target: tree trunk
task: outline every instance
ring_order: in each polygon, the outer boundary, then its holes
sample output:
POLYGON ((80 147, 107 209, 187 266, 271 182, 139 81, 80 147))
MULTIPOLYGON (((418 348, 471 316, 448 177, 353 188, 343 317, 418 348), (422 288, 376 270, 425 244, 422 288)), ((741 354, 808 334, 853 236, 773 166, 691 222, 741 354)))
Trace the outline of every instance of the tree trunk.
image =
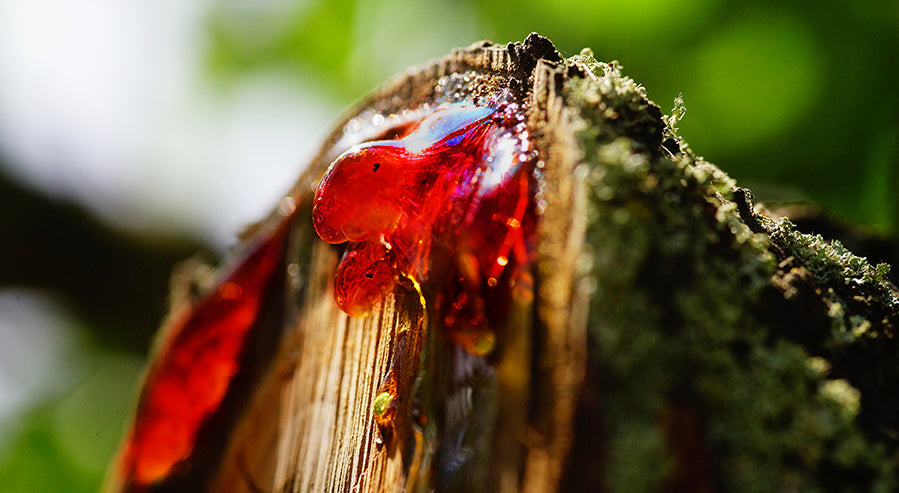
POLYGON ((666 117, 616 65, 596 62, 588 51, 564 60, 546 39, 532 34, 524 42, 498 46, 482 42, 400 76, 348 113, 289 196, 297 211, 273 215, 269 222, 289 221, 281 340, 250 385, 252 390, 218 432, 226 437, 206 460, 199 446, 186 463, 193 464, 184 474, 213 491, 725 491, 890 490, 898 487, 893 469, 899 458, 899 403, 896 325, 899 306, 885 266, 872 266, 834 242, 796 232, 788 220, 767 218, 722 171, 693 154, 675 131, 682 107, 666 117), (311 226, 311 189, 331 161, 348 146, 345 140, 357 115, 392 115, 444 96, 452 89, 465 96, 501 90, 521 108, 537 157, 540 182, 533 296, 517 297, 491 354, 474 355, 445 339, 436 323, 429 291, 398 287, 370 317, 358 319, 345 316, 334 302, 333 277, 340 249, 320 242, 311 226), (378 398, 391 387, 393 420, 384 421, 378 398))

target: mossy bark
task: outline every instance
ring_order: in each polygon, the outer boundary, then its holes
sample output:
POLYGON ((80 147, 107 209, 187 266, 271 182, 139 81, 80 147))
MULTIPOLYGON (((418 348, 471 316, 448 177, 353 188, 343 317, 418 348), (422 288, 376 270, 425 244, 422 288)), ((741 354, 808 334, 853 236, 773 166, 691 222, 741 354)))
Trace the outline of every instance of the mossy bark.
POLYGON ((575 429, 592 429, 596 434, 577 432, 564 485, 571 488, 602 484, 607 491, 810 491, 821 490, 892 491, 896 486, 896 346, 897 299, 886 277, 888 265, 872 266, 835 242, 797 232, 787 220, 771 221, 752 207, 749 195, 717 168, 696 157, 676 134, 669 115, 663 142, 639 120, 649 115, 641 89, 612 66, 591 61, 588 54, 567 61, 590 70, 594 76, 566 81, 567 99, 582 119, 583 177, 589 200, 586 240, 582 261, 589 265, 587 279, 591 286, 588 338, 589 358, 575 429))
MULTIPOLYGON (((682 107, 667 117, 617 65, 597 62, 588 51, 564 60, 546 39, 532 34, 525 42, 501 46, 481 42, 398 78, 352 110, 348 118, 364 111, 388 113, 433 96, 438 78, 463 73, 468 95, 498 87, 511 92, 523 107, 540 162, 541 183, 534 304, 518 308, 493 357, 472 364, 482 372, 466 381, 465 422, 422 418, 409 402, 399 409, 397 440, 383 445, 372 422, 371 403, 397 347, 390 339, 423 320, 419 305, 389 302, 370 322, 347 322, 329 300, 328 282, 337 254, 310 238, 309 212, 299 214, 296 242, 308 253, 292 257, 304 277, 302 288, 287 289, 290 325, 282 348, 222 460, 216 488, 304 491, 334 489, 554 491, 891 491, 899 487, 894 470, 899 463, 899 357, 895 334, 899 305, 885 266, 872 266, 833 241, 800 233, 785 219, 769 219, 727 175, 692 152, 675 129, 682 107), (249 430, 273 418, 280 421, 260 443, 249 430)), ((408 400, 423 399, 422 409, 440 417, 440 407, 457 400, 460 383, 445 381, 465 356, 424 326, 419 337, 421 366, 407 378, 408 400)), ((302 208, 309 206, 309 190, 328 164, 343 130, 340 124, 292 195, 302 208)))

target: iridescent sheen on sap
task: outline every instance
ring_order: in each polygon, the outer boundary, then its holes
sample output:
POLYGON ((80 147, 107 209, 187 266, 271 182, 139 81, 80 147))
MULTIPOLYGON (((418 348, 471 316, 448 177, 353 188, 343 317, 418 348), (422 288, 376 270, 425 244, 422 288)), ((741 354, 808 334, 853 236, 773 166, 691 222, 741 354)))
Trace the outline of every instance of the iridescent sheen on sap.
POLYGON ((517 269, 528 261, 524 229, 530 226, 531 173, 521 137, 511 128, 515 124, 507 112, 466 102, 440 105, 420 121, 405 125, 395 140, 379 140, 355 146, 336 159, 324 176, 315 195, 313 213, 314 227, 322 239, 331 243, 350 242, 337 271, 335 290, 338 305, 349 315, 365 316, 402 276, 430 284, 425 290, 434 293, 437 312, 445 327, 482 328, 488 324, 485 300, 510 288, 499 282, 506 268, 517 269))

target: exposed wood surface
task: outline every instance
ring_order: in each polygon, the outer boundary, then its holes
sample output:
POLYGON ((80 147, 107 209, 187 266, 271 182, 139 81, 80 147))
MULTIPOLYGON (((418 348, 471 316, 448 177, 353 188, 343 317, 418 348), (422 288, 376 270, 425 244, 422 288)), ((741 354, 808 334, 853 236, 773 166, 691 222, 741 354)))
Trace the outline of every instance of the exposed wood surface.
POLYGON ((535 68, 530 120, 535 142, 544 161, 546 187, 544 215, 541 219, 538 245, 538 272, 537 315, 542 323, 543 331, 535 379, 531 384, 545 404, 539 408, 527 441, 529 452, 526 461, 522 491, 534 492, 554 491, 558 486, 570 446, 574 411, 586 363, 587 293, 582 278, 587 273, 577 271, 576 265, 583 249, 586 220, 585 182, 578 179, 576 168, 582 160, 568 108, 558 93, 557 77, 560 71, 553 65, 540 61, 535 68))
MULTIPOLYGON (((528 424, 527 408, 533 389, 528 373, 532 359, 533 312, 529 302, 513 311, 519 316, 507 326, 504 350, 496 362, 498 386, 502 389, 492 411, 503 418, 484 452, 482 469, 493 471, 480 479, 497 491, 544 491, 558 483, 570 436, 570 423, 578 379, 583 370, 585 319, 570 318, 569 309, 575 258, 571 257, 583 240, 583 227, 571 226, 584 218, 560 220, 562 216, 580 212, 564 202, 569 201, 577 146, 565 124, 561 101, 553 92, 553 66, 539 61, 544 55, 558 61, 558 53, 535 37, 535 46, 476 44, 435 62, 415 68, 380 89, 347 114, 351 117, 368 109, 389 113, 433 98, 435 82, 444 75, 472 71, 492 77, 523 99, 525 110, 535 127, 550 118, 546 138, 534 141, 541 155, 555 156, 546 165, 548 174, 563 181, 566 187, 550 194, 554 228, 565 231, 561 245, 552 243, 539 252, 549 260, 542 267, 541 297, 545 295, 550 305, 538 309, 540 316, 551 318, 545 342, 549 350, 541 354, 538 369, 551 371, 536 387, 548 401, 535 423, 528 424), (542 75, 540 100, 530 100, 535 73, 542 75), (579 326, 572 331, 568 325, 572 319, 579 326), (547 152, 551 144, 556 152, 547 152)), ((308 311, 292 337, 298 362, 282 402, 283 428, 275 483, 276 491, 342 491, 355 486, 361 491, 397 491, 403 487, 402 454, 377 446, 378 432, 371 418, 372 401, 390 363, 389 348, 397 333, 405 330, 401 321, 411 316, 402 309, 420 310, 417 301, 401 307, 398 315, 391 300, 376 315, 362 320, 349 320, 332 303, 328 277, 306 295, 308 311)), ((329 146, 341 138, 340 126, 329 139, 313 165, 323 167, 335 156, 329 146)), ((308 176, 300 179, 296 190, 308 189, 313 178, 308 176)), ((392 440, 390 444, 406 448, 415 441, 392 440)), ((409 453, 425 454, 418 448, 409 453)))
MULTIPOLYGON (((417 297, 404 295, 398 303, 405 306, 400 314, 396 297, 390 295, 375 313, 365 318, 349 318, 333 302, 333 270, 338 257, 335 248, 320 242, 314 248, 300 317, 280 352, 277 365, 260 386, 254 405, 236 432, 228 456, 215 481, 214 491, 252 492, 257 491, 401 491, 406 479, 399 447, 383 445, 372 412, 374 399, 387 374, 399 339, 412 334, 421 334, 421 311, 417 297)), ((421 344, 417 336, 411 343, 421 344)))
MULTIPOLYGON (((584 237, 583 183, 576 181, 574 171, 581 157, 559 89, 558 53, 535 37, 534 44, 501 46, 478 43, 432 63, 415 68, 387 84, 347 113, 347 119, 368 110, 390 113, 434 97, 434 83, 444 75, 469 71, 496 78, 496 82, 520 97, 547 180, 553 184, 546 192, 546 215, 539 235, 548 239, 537 245, 540 261, 535 272, 540 278, 536 299, 520 300, 503 332, 502 350, 495 360, 493 403, 478 411, 489 424, 498 418, 497 426, 489 425, 478 454, 474 481, 496 491, 550 491, 557 488, 571 439, 572 417, 586 357, 586 304, 572 314, 571 303, 587 296, 575 267, 584 237), (543 403, 534 416, 527 412, 535 392, 543 403), (535 359, 537 373, 532 380, 530 370, 535 359), (540 351, 534 354, 535 333, 540 351)), ((298 321, 288 335, 270 386, 281 389, 280 412, 257 410, 255 415, 280 419, 277 451, 246 450, 229 456, 262 454, 275 464, 249 468, 273 473, 271 478, 255 478, 253 487, 236 491, 396 491, 413 486, 418 461, 434 459, 416 437, 392 437, 383 447, 372 414, 372 403, 389 370, 397 335, 425 321, 417 297, 407 293, 404 304, 389 298, 379 311, 366 319, 349 319, 334 305, 331 283, 337 257, 334 248, 316 244, 298 321)), ((344 133, 340 124, 313 161, 312 169, 322 171, 340 150, 331 148, 344 133)), ((317 178, 315 170, 301 177, 293 195, 301 197, 317 178)), ((417 351, 407 353, 408 366, 417 369, 417 351)), ((418 347, 424 344, 424 330, 414 330, 418 347)), ((439 350, 431 357, 438 360, 456 358, 439 350)), ((397 429, 408 434, 410 426, 401 425, 397 429)), ((452 370, 431 368, 438 373, 452 370)))
POLYGON ((402 461, 397 452, 378 445, 380 437, 372 415, 373 402, 389 368, 397 331, 409 330, 409 325, 403 326, 395 308, 395 301, 391 296, 383 303, 380 310, 363 319, 350 319, 333 303, 332 274, 337 257, 333 249, 319 244, 312 259, 313 271, 303 316, 288 344, 290 355, 298 364, 285 388, 281 401, 283 419, 274 483, 278 491, 368 491, 395 490, 404 483, 402 461))

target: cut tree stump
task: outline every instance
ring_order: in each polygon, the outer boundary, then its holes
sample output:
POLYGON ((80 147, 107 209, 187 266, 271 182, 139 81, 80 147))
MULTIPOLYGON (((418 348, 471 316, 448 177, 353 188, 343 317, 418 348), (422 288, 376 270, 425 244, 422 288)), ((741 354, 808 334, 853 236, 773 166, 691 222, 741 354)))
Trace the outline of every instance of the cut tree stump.
MULTIPOLYGON (((277 314, 259 327, 279 337, 274 344, 261 344, 233 382, 222 409, 205 426, 194 452, 154 490, 265 491, 893 491, 899 462, 899 354, 895 332, 899 307, 887 265, 872 266, 834 241, 798 232, 787 219, 773 219, 724 173, 694 154, 675 131, 681 105, 667 117, 617 65, 597 62, 588 50, 564 60, 547 39, 533 34, 523 42, 499 46, 483 41, 401 75, 348 112, 285 202, 285 210, 263 223, 291 222, 277 314), (331 161, 346 148, 345 125, 362 115, 390 115, 440 98, 473 95, 502 90, 522 108, 539 163, 540 187, 533 297, 518 299, 492 353, 478 357, 443 339, 419 294, 400 287, 368 318, 350 319, 334 304, 333 279, 341 248, 319 241, 311 225, 311 190, 331 161), (376 423, 376 398, 388 377, 396 384, 395 419, 386 429, 376 423)), ((128 488, 113 480, 110 489, 128 488)))

